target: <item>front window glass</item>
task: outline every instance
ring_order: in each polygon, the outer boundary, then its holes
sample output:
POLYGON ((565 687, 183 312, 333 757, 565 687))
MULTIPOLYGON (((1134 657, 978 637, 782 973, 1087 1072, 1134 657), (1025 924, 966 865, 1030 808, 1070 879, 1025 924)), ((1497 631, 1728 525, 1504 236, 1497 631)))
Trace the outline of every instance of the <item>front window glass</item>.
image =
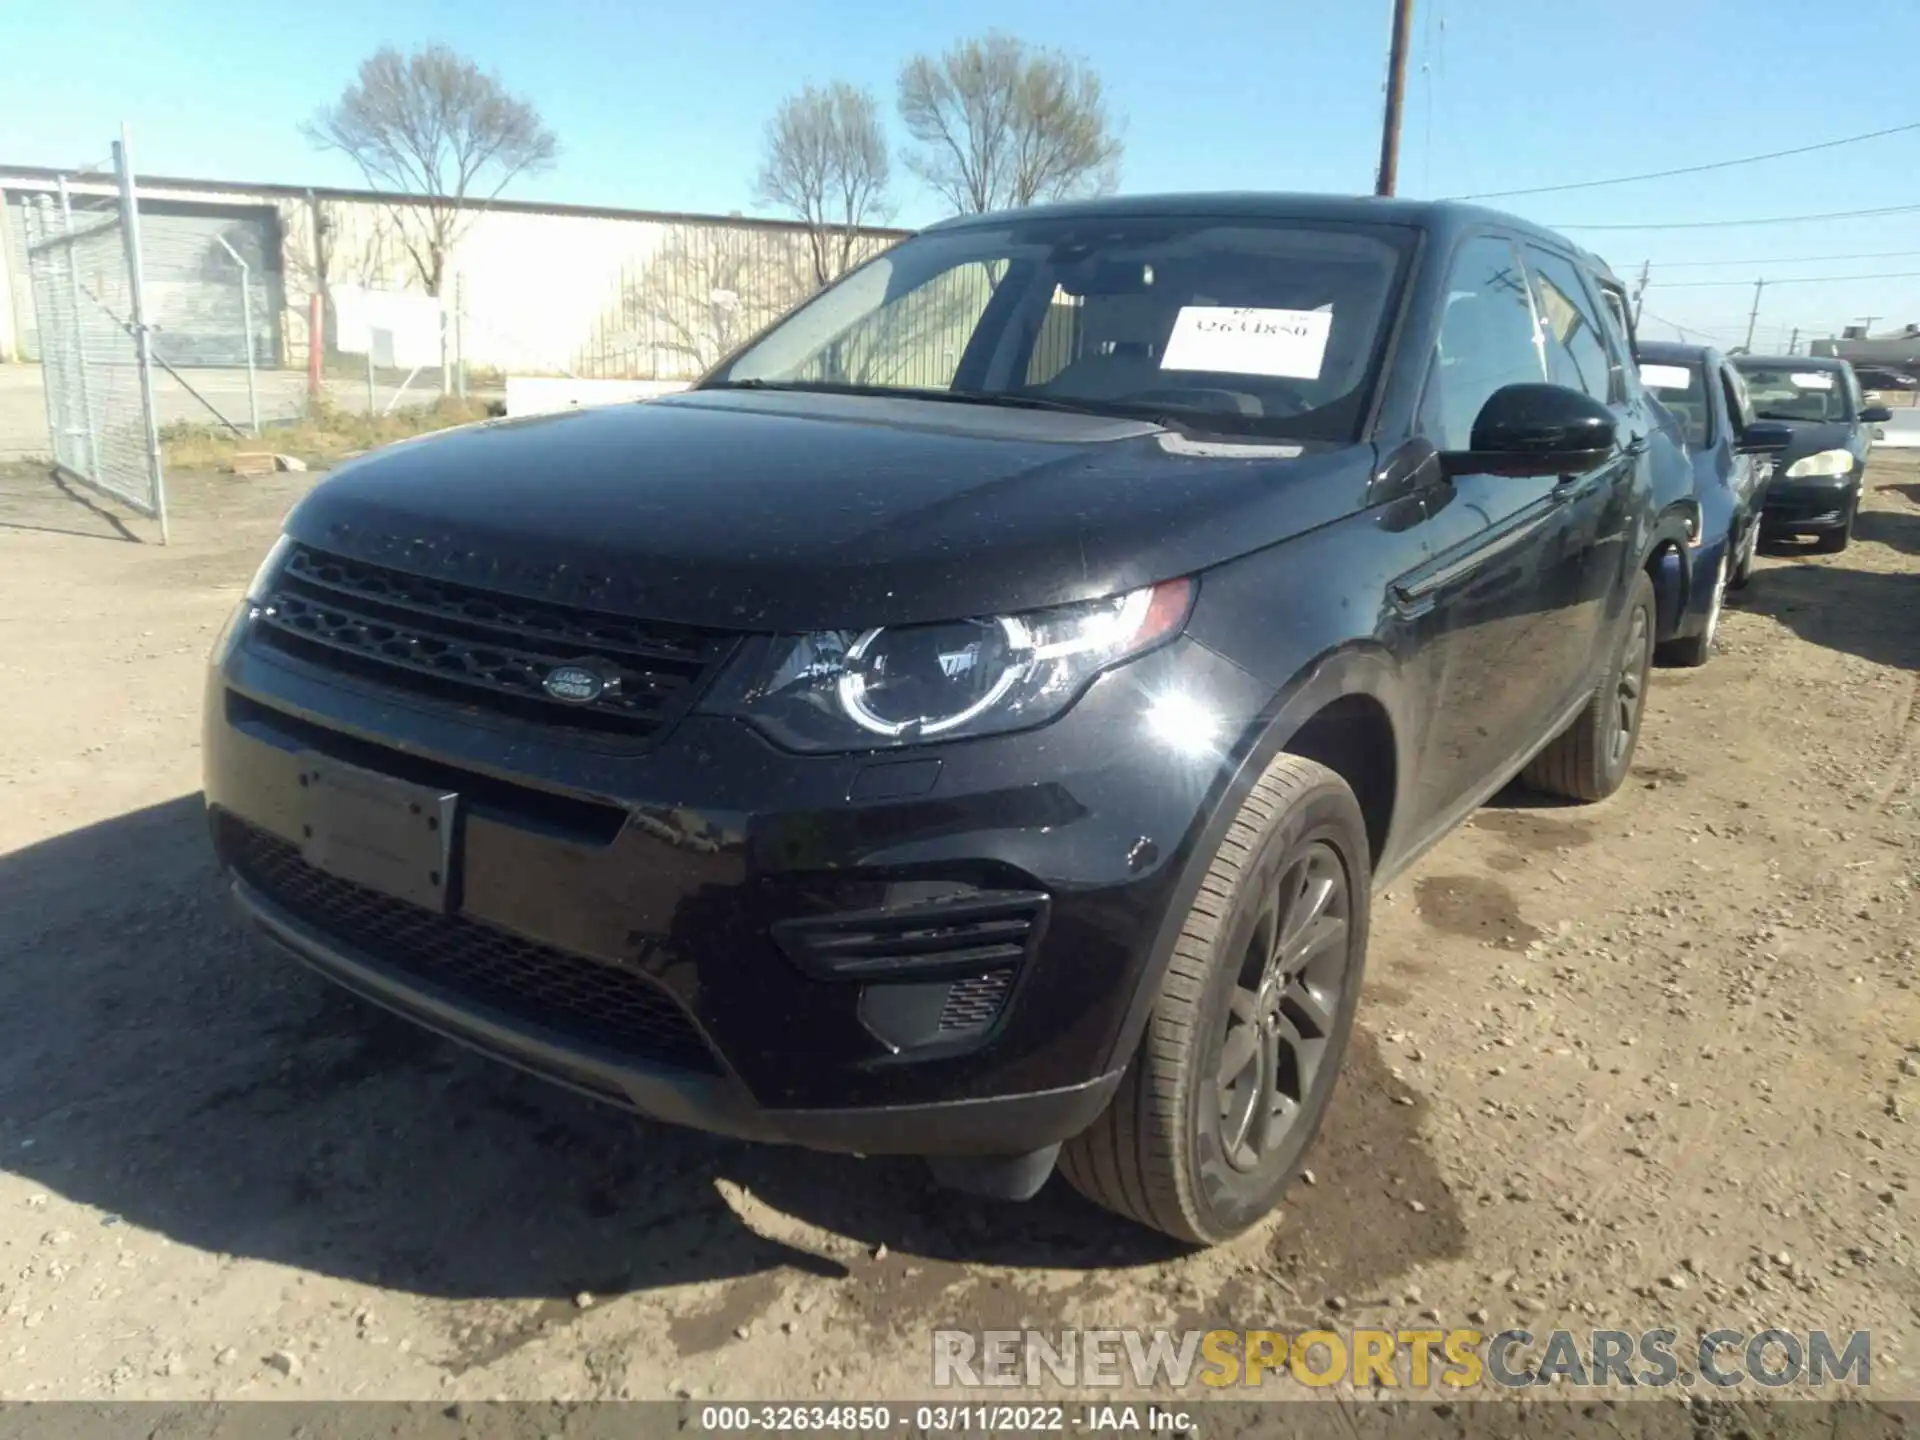
POLYGON ((1549 374, 1551 382, 1582 391, 1604 404, 1614 400, 1611 362, 1589 299, 1574 267, 1562 258, 1529 247, 1527 258, 1534 284, 1535 302, 1543 333, 1549 374))
POLYGON ((1415 232, 1401 227, 1254 219, 1111 217, 986 224, 911 238, 820 294, 711 376, 703 384, 891 394, 1131 415, 1206 428, 1327 440, 1355 439, 1367 411, 1390 311, 1404 274, 1415 232))
POLYGON ((1641 384, 1681 421, 1688 444, 1696 448, 1705 446, 1709 440, 1710 411, 1702 364, 1698 361, 1682 362, 1663 362, 1643 360, 1639 366, 1641 384))
POLYGON ((1757 418, 1807 422, 1824 422, 1848 419, 1852 415, 1843 374, 1834 369, 1805 368, 1788 365, 1735 362, 1746 383, 1757 418))
POLYGON ((1545 376, 1534 320, 1517 254, 1506 240, 1488 236, 1471 239, 1460 246, 1450 272, 1439 341, 1430 366, 1421 408, 1422 428, 1438 449, 1449 451, 1470 450, 1473 424, 1491 394, 1512 383, 1541 383, 1545 376))

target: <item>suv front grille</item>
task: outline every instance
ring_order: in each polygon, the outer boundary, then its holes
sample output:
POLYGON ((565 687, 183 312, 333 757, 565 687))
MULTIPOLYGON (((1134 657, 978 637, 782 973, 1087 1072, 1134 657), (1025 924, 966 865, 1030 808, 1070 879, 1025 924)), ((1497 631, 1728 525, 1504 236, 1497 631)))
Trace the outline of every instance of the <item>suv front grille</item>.
POLYGON ((502 1012, 639 1059, 683 1069, 719 1073, 715 1057, 678 1003, 651 980, 615 965, 528 940, 479 921, 436 913, 338 878, 307 864, 297 846, 227 815, 221 815, 223 856, 245 883, 292 916, 381 964, 502 1012))
POLYGON ((650 737, 684 713, 731 642, 722 632, 621 617, 474 589, 296 546, 292 548, 258 613, 259 634, 270 647, 329 668, 524 720, 632 738, 650 737), (593 698, 560 699, 544 687, 554 671, 574 667, 588 671, 601 682, 593 698))

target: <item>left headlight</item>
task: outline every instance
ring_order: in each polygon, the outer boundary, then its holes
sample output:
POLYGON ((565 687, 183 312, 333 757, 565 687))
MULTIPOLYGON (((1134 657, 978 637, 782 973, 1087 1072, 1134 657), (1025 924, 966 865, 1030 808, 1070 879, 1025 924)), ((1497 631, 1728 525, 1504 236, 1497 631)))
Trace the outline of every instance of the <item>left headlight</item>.
POLYGON ((1849 474, 1854 466, 1854 457, 1848 449, 1837 448, 1821 451, 1801 458, 1791 463, 1784 472, 1786 478, 1840 477, 1849 474))
POLYGON ((1097 674, 1180 633, 1195 592, 1192 580, 1178 579, 1099 600, 1038 611, 922 625, 829 631, 763 640, 747 647, 702 708, 751 720, 779 744, 805 751, 862 750, 992 734, 1039 725, 1067 709, 1097 674))

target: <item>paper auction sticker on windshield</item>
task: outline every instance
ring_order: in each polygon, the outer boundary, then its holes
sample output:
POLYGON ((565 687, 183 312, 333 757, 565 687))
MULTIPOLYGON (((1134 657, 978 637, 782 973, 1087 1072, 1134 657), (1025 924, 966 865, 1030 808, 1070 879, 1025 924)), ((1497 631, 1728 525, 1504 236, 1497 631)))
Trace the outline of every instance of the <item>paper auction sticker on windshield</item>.
POLYGON ((1641 383, 1648 388, 1659 389, 1688 390, 1691 386, 1691 372, 1684 366, 1647 363, 1640 366, 1641 383))
POLYGON ((1790 375, 1791 381, 1796 388, 1815 390, 1831 390, 1833 386, 1833 375, 1825 372, 1803 372, 1790 375))
POLYGON ((1167 342, 1160 367, 1164 370, 1202 371, 1316 380, 1321 374, 1333 316, 1330 311, 1189 306, 1181 308, 1167 342))

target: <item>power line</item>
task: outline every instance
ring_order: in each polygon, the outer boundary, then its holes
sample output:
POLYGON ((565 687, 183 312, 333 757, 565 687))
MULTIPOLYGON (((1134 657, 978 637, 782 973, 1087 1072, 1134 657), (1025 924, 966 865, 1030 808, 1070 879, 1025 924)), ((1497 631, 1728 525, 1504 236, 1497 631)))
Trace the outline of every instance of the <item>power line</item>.
MULTIPOLYGON (((1688 336, 1696 336, 1704 340, 1711 340, 1716 338, 1714 331, 1685 326, 1650 312, 1645 312, 1645 318, 1666 326, 1680 334, 1684 338, 1688 336)), ((1728 327, 1717 327, 1720 331, 1725 332, 1728 327)))
POLYGON ((1562 230, 1594 230, 1617 231, 1701 229, 1797 223, 1826 220, 1860 218, 1920 211, 1920 203, 1871 209, 1803 215, 1749 219, 1688 222, 1661 222, 1641 224, 1557 224, 1547 228, 1562 230))
POLYGON ((1742 265, 1825 263, 1873 258, 1901 258, 1920 254, 1920 250, 1889 252, 1867 252, 1845 255, 1782 257, 1681 262, 1644 262, 1656 268, 1697 268, 1742 265))
POLYGON ((1920 121, 1881 130, 1758 155, 1606 179, 1496 192, 1482 192, 1458 198, 1476 200, 1572 191, 1701 173, 1815 152, 1920 129, 1920 121))
MULTIPOLYGON (((1894 278, 1920 278, 1920 271, 1907 272, 1887 272, 1859 275, 1769 278, 1763 282, 1768 285, 1880 280, 1894 278)), ((1756 282, 1747 280, 1650 282, 1653 288, 1706 288, 1749 285, 1756 282)))

